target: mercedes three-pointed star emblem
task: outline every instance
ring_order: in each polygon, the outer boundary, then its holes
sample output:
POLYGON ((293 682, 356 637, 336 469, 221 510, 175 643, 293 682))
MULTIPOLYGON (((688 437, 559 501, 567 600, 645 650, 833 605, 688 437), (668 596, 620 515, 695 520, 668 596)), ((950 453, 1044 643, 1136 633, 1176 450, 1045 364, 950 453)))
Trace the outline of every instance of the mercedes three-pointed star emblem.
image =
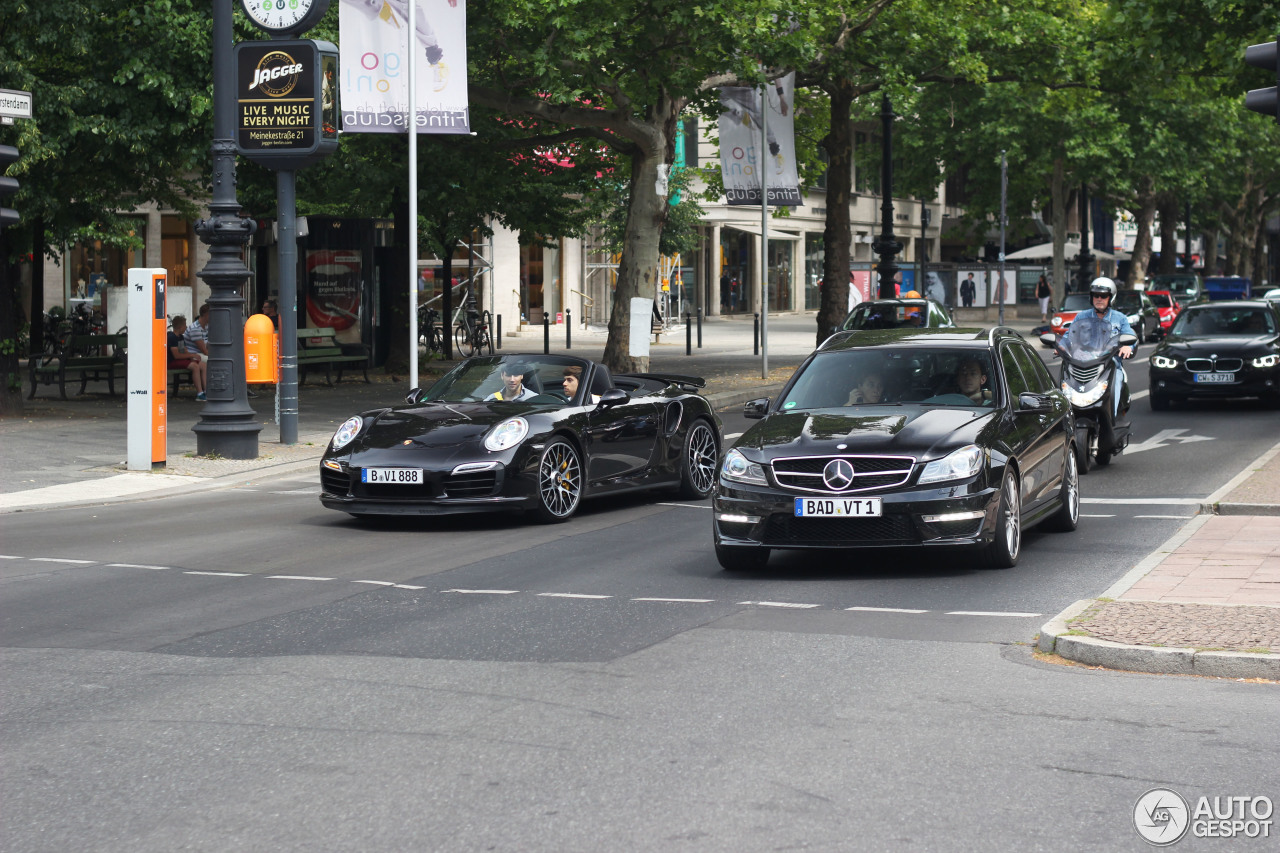
POLYGON ((851 463, 845 459, 834 459, 825 466, 823 472, 823 480, 827 487, 834 491, 842 491, 846 489, 852 484, 854 477, 854 469, 851 463))

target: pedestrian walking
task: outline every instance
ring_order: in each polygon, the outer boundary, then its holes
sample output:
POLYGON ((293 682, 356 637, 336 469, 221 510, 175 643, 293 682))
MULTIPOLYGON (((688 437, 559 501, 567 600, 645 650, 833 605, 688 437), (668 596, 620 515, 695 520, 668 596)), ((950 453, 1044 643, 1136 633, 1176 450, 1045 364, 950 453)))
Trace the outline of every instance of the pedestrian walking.
POLYGON ((1036 291, 1036 296, 1039 301, 1041 316, 1041 322, 1047 322, 1047 317, 1050 299, 1052 294, 1052 289, 1045 275, 1041 274, 1038 279, 1036 291))

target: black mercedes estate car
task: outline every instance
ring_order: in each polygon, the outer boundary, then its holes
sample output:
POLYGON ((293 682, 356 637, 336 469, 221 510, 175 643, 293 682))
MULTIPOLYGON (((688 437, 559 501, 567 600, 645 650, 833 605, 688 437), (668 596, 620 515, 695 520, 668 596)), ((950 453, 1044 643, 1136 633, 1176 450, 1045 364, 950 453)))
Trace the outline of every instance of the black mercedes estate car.
POLYGON ((1079 517, 1078 472, 1071 407, 1034 351, 1014 330, 1000 327, 990 330, 932 329, 838 332, 802 363, 776 399, 749 401, 744 414, 760 420, 738 438, 722 459, 714 502, 713 536, 718 560, 726 570, 762 568, 773 549, 843 549, 885 547, 962 547, 977 551, 993 567, 1012 567, 1018 560, 1024 527, 1040 523, 1053 530, 1074 531, 1079 517))

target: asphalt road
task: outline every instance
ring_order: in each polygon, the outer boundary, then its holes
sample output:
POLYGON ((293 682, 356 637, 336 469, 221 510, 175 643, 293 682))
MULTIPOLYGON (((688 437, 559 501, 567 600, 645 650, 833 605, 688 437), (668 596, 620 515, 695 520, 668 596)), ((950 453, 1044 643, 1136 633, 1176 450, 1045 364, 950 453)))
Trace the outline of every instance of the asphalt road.
MULTIPOLYGON (((1137 400, 1135 448, 1082 479, 1083 520, 1076 534, 1028 534, 1018 568, 992 572, 954 554, 776 555, 765 572, 721 573, 710 548, 710 506, 657 496, 596 503, 565 525, 545 527, 494 517, 361 524, 319 506, 312 473, 252 481, 223 491, 95 508, 7 515, 0 564, 0 651, 6 676, 0 848, 8 850, 768 850, 1145 850, 1131 823, 1135 801, 1151 787, 1172 787, 1186 797, 1280 795, 1280 705, 1273 685, 1095 671, 1038 661, 1029 647, 1041 623, 1077 599, 1099 593, 1183 526, 1199 502, 1274 443, 1275 414, 1235 404, 1153 414, 1137 400)), ((1185 838, 1179 850, 1274 850, 1272 840, 1185 838)), ((725 432, 741 432, 747 422, 730 413, 725 432)), ((1145 389, 1145 366, 1137 366, 1134 391, 1145 389)))

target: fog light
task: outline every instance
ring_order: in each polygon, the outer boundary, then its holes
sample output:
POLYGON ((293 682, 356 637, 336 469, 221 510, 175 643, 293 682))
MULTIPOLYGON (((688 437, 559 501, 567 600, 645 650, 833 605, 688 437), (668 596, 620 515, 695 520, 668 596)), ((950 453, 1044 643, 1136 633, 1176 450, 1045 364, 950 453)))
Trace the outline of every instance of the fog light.
POLYGON ((721 522, 744 524, 754 524, 759 522, 760 518, 758 517, 739 514, 720 513, 716 515, 716 519, 721 522))
POLYGON ((923 521, 930 524, 970 520, 974 520, 985 516, 985 511, 981 510, 976 511, 958 512, 927 516, 923 516, 923 521))

